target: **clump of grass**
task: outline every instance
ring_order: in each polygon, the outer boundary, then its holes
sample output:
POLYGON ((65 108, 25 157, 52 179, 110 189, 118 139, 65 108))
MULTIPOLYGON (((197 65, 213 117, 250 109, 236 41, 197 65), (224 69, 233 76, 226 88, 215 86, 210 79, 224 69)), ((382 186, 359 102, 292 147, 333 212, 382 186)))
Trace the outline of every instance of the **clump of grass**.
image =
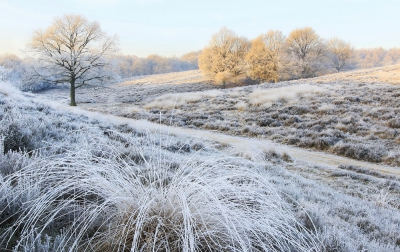
POLYGON ((388 124, 388 127, 393 128, 400 128, 400 118, 394 118, 390 120, 389 120, 387 124, 388 124))
POLYGON ((236 107, 238 111, 245 111, 248 105, 244 101, 240 101, 235 105, 235 109, 236 107))
POLYGON ((338 142, 333 148, 333 152, 336 154, 360 160, 365 160, 371 162, 380 162, 382 161, 382 157, 386 155, 386 150, 381 146, 380 145, 376 146, 369 144, 346 143, 338 142))
POLYGON ((197 92, 186 93, 170 94, 165 94, 158 97, 153 101, 145 105, 144 108, 148 109, 157 108, 170 109, 177 108, 183 106, 188 103, 194 103, 198 102, 203 99, 211 97, 214 98, 216 97, 225 94, 221 91, 215 90, 207 90, 209 91, 197 92))
POLYGON ((292 157, 291 159, 290 155, 285 152, 284 152, 281 154, 272 149, 264 151, 264 159, 269 162, 276 163, 280 163, 281 161, 288 162, 293 162, 292 157))
MULTIPOLYGON (((91 143, 79 152, 68 152, 62 155, 39 160, 4 178, 4 185, 14 185, 14 195, 11 199, 5 194, 0 196, 0 201, 17 202, 20 195, 32 191, 36 193, 30 198, 15 213, 20 217, 6 229, 0 237, 0 243, 2 248, 22 249, 38 243, 44 236, 50 243, 52 236, 57 238, 57 250, 84 251, 90 250, 103 251, 313 251, 318 245, 310 233, 298 223, 292 213, 261 171, 233 165, 223 160, 210 159, 201 162, 193 158, 181 161, 179 165, 172 171, 162 148, 156 146, 145 156, 142 152, 143 164, 139 165, 122 158, 112 146, 95 146, 91 143)), ((4 213, 4 209, 0 209, 0 215, 4 213)))
POLYGON ((297 101, 300 95, 320 93, 327 91, 320 87, 307 84, 302 84, 300 85, 287 87, 273 88, 262 90, 258 89, 254 89, 252 93, 249 94, 249 100, 252 105, 267 107, 271 107, 273 103, 280 100, 297 101))

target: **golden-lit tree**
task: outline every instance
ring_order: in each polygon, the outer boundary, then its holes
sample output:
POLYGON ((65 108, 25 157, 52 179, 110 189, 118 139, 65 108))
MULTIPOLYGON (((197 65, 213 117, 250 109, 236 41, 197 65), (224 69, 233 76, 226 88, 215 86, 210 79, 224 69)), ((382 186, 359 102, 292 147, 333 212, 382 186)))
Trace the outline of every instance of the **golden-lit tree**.
POLYGON ((90 22, 81 15, 65 15, 60 18, 56 18, 49 28, 43 31, 36 30, 29 46, 33 54, 44 64, 45 68, 35 71, 47 81, 55 83, 70 83, 70 106, 76 106, 75 97, 75 90, 84 85, 96 84, 110 77, 110 73, 104 70, 108 63, 104 56, 112 54, 117 51, 117 38, 108 36, 102 31, 98 22, 90 22))
POLYGON ((306 78, 313 77, 319 74, 324 70, 326 63, 325 55, 326 49, 325 43, 313 29, 309 27, 304 27, 306 28, 296 29, 291 32, 286 41, 286 50, 291 61, 292 65, 293 72, 295 73, 295 77, 306 78))
POLYGON ((220 31, 212 36, 208 46, 203 49, 199 57, 199 68, 202 72, 205 75, 217 82, 221 83, 225 87, 226 83, 245 74, 246 70, 246 65, 244 60, 245 56, 249 49, 250 44, 246 38, 237 36, 234 32, 224 27, 220 31))
POLYGON ((333 38, 328 41, 327 46, 333 66, 338 72, 348 69, 350 67, 354 60, 354 50, 350 43, 344 41, 337 38, 333 38))
POLYGON ((263 81, 276 82, 280 79, 280 73, 283 67, 282 62, 282 57, 285 38, 281 31, 269 31, 268 33, 261 35, 254 40, 253 40, 251 48, 246 56, 246 61, 248 64, 248 73, 251 78, 259 81, 259 82, 263 81))

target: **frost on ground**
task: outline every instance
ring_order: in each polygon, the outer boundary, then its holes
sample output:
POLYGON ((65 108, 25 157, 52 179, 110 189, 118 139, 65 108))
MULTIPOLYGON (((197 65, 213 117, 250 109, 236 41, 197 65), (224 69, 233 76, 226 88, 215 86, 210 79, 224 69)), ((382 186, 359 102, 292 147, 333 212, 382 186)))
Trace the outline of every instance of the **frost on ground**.
MULTIPOLYGON (((47 105, 9 91, 8 95, 0 94, 0 135, 4 136, 4 155, 0 155, 0 248, 21 251, 63 251, 72 250, 123 251, 132 249, 139 251, 302 251, 400 251, 400 178, 354 166, 324 167, 298 161, 273 149, 260 152, 252 145, 232 146, 228 143, 178 135, 177 131, 167 135, 164 131, 150 131, 136 126, 136 122, 110 123, 107 117, 92 117, 75 109, 71 112, 58 106, 47 105)), ((232 95, 251 94, 253 87, 230 90, 232 95)), ((201 99, 217 100, 226 98, 218 95, 214 97, 205 96, 201 99)), ((148 114, 160 117, 161 108, 156 112, 149 110, 148 114)), ((333 90, 326 84, 328 92, 333 90)), ((257 88, 269 88, 265 85, 257 88)))
POLYGON ((0 158, 0 249, 20 251, 284 251, 292 250, 301 251, 315 250, 323 245, 315 234, 298 220, 290 205, 273 186, 263 168, 255 166, 234 157, 227 157, 216 149, 216 144, 195 139, 185 138, 154 132, 139 131, 127 124, 114 124, 85 116, 70 113, 21 97, 0 95, 0 134, 5 136, 3 154, 0 158))
MULTIPOLYGON (((328 75, 317 78, 277 83, 271 83, 211 91, 214 87, 205 83, 186 84, 165 81, 159 84, 114 86, 110 89, 100 90, 87 89, 81 91, 81 106, 87 109, 135 119, 145 119, 153 122, 182 127, 214 130, 233 135, 243 135, 268 139, 284 144, 327 152, 359 160, 396 166, 400 165, 400 86, 396 84, 399 78, 399 65, 394 66, 328 75)), ((61 93, 67 99, 68 89, 63 92, 56 90, 42 94, 55 100, 61 93)))
POLYGON ((164 74, 149 75, 145 76, 135 77, 125 80, 118 85, 123 86, 137 85, 166 84, 178 85, 185 84, 205 84, 209 81, 201 74, 199 70, 190 70, 192 71, 176 72, 164 74))

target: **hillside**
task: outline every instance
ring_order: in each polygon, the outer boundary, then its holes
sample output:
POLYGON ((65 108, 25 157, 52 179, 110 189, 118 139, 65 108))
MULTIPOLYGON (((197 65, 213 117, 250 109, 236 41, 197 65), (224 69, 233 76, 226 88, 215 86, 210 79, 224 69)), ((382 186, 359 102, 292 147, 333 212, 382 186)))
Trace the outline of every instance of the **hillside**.
POLYGON ((318 79, 323 82, 340 81, 350 81, 370 83, 384 83, 396 85, 400 84, 400 64, 396 65, 375 68, 358 70, 354 71, 332 74, 328 75, 319 77, 318 79))
MULTIPOLYGON (((226 134, 261 138, 298 147, 323 151, 360 160, 397 166, 400 164, 400 117, 400 103, 398 98, 400 94, 399 77, 399 65, 334 74, 315 78, 226 89, 222 89, 202 82, 198 83, 198 72, 194 71, 141 78, 142 82, 118 85, 102 90, 87 89, 81 91, 77 98, 81 106, 89 110, 136 119, 142 119, 174 126, 220 131, 226 134), (165 80, 155 84, 149 84, 161 80, 165 80), (181 81, 186 79, 188 83, 181 81)), ((45 94, 48 98, 68 100, 68 91, 60 92, 56 90, 45 94)))
POLYGON ((161 74, 150 75, 138 77, 134 77, 130 79, 122 81, 118 86, 137 85, 165 84, 173 85, 188 84, 195 84, 208 83, 208 80, 203 76, 199 70, 191 70, 193 71, 176 72, 161 74))
MULTIPOLYGON (((249 163, 246 159, 231 156, 220 150, 219 144, 198 138, 171 135, 164 131, 155 129, 151 124, 133 122, 65 107, 50 101, 41 101, 26 97, 5 83, 0 83, 0 126, 1 146, 5 149, 0 152, 0 251, 126 251, 127 246, 130 250, 184 251, 197 250, 217 251, 252 250, 286 250, 295 246, 300 252, 323 246, 317 237, 311 233, 312 227, 304 227, 272 184, 262 167, 249 163)), ((278 155, 275 160, 280 161, 278 155)))
POLYGON ((396 163, 398 131, 396 127, 398 86, 386 83, 326 80, 320 78, 219 90, 206 84, 176 82, 145 84, 118 85, 103 89, 81 89, 78 95, 81 103, 75 108, 67 106, 68 90, 57 89, 38 94, 22 94, 4 84, 0 87, 0 135, 4 136, 5 154, 0 155, 1 180, 0 207, 1 248, 35 248, 40 251, 61 251, 71 247, 83 250, 90 248, 105 251, 122 251, 124 246, 132 248, 158 248, 175 245, 178 250, 190 244, 207 251, 259 250, 286 251, 296 245, 296 251, 400 251, 400 177, 396 163), (324 145, 323 151, 334 153, 339 147, 346 149, 348 145, 357 147, 349 159, 314 151, 324 145), (381 158, 380 163, 388 162, 387 157, 392 157, 391 167, 368 162, 370 158, 381 158), (314 142, 321 144, 313 146, 298 144, 314 142), (299 138, 297 144, 284 139, 299 138), (260 249, 253 244, 262 244, 260 249))

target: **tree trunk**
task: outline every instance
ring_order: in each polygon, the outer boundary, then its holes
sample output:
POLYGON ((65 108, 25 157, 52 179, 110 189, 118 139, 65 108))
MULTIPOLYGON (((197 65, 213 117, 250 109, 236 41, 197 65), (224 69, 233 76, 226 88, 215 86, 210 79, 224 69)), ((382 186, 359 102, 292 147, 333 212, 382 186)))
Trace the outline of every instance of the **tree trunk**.
POLYGON ((70 102, 70 106, 77 106, 75 100, 75 78, 71 78, 70 85, 70 97, 71 101, 70 102))

